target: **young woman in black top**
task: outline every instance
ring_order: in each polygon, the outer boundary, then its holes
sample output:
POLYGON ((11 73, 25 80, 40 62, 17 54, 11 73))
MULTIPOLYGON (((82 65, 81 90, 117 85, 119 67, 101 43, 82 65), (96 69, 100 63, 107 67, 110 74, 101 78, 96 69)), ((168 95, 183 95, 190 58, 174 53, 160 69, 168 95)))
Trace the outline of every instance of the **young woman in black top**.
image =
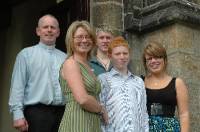
POLYGON ((189 130, 189 121, 188 98, 188 94, 187 87, 184 82, 181 78, 175 78, 171 76, 167 73, 167 56, 165 48, 160 44, 156 42, 150 42, 145 46, 143 54, 143 62, 146 72, 146 76, 142 79, 144 79, 147 95, 147 106, 149 117, 149 128, 150 132, 188 132, 189 130), (179 119, 178 120, 175 116, 175 110, 177 105, 178 111, 178 115, 179 119))

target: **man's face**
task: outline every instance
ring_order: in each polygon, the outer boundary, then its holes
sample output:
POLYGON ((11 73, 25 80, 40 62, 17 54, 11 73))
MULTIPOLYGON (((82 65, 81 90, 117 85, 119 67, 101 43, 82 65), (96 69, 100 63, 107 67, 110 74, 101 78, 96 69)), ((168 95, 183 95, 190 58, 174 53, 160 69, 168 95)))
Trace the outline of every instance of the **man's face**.
POLYGON ((41 21, 38 26, 36 30, 37 35, 40 37, 40 41, 45 44, 50 45, 55 44, 56 40, 60 33, 59 26, 57 20, 51 17, 47 16, 43 18, 42 17, 41 21))
POLYGON ((98 50, 100 50, 102 52, 107 53, 108 51, 108 46, 112 40, 113 38, 112 34, 108 32, 99 31, 97 34, 97 42, 98 50))
POLYGON ((119 70, 127 69, 127 68, 129 61, 130 57, 129 50, 127 47, 123 46, 119 46, 117 47, 116 47, 112 49, 111 60, 114 67, 119 70))

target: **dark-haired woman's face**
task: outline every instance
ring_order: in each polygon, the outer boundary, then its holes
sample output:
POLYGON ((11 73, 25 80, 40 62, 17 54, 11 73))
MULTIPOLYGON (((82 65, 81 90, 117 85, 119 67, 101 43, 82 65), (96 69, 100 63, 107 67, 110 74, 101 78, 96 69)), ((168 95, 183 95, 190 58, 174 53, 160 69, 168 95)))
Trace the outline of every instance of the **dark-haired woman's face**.
POLYGON ((165 71, 165 65, 164 58, 162 57, 157 57, 146 55, 145 54, 146 64, 147 68, 150 73, 160 73, 165 71))

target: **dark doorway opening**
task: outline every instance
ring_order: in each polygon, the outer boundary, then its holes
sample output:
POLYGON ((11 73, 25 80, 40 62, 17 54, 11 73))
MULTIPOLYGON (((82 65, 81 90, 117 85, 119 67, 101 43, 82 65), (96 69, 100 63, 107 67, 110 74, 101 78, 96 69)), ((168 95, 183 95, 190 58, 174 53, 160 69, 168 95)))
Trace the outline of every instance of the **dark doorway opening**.
POLYGON ((57 38, 56 47, 59 49, 65 52, 66 52, 65 40, 65 36, 68 28, 71 23, 76 20, 88 20, 89 22, 89 13, 90 15, 89 4, 90 0, 65 0, 54 6, 49 8, 40 14, 43 15, 48 13, 53 15, 58 19, 60 26, 60 35, 58 39, 57 38))

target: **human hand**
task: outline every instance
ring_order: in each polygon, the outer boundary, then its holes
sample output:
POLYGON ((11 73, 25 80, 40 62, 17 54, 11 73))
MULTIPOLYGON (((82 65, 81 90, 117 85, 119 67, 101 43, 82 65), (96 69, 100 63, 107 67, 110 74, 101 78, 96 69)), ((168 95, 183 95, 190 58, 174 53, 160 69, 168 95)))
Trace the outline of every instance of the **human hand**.
POLYGON ((18 131, 23 132, 27 132, 28 130, 28 121, 27 123, 26 119, 22 118, 23 119, 14 120, 13 125, 13 127, 17 129, 18 131))
POLYGON ((109 123, 109 119, 108 114, 105 108, 102 106, 101 115, 103 120, 105 124, 108 124, 109 123))
POLYGON ((109 122, 108 115, 106 111, 102 116, 105 124, 108 124, 109 122))

